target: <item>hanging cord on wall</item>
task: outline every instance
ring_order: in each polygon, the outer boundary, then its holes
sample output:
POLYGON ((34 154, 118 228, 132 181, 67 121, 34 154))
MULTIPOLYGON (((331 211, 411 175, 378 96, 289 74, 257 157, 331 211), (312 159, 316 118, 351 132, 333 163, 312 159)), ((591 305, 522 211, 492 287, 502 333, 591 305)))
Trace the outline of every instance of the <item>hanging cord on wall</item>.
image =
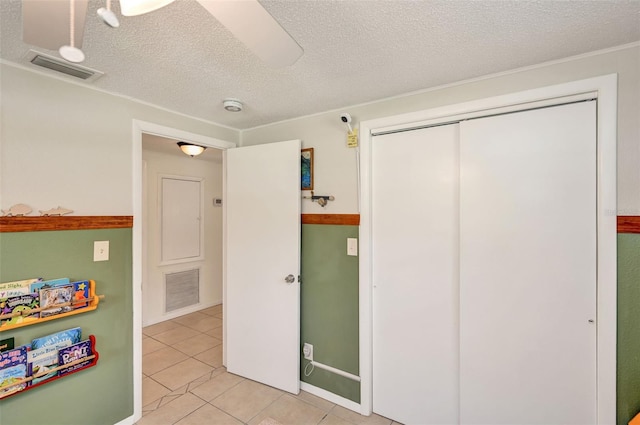
POLYGON ((347 378, 355 381, 360 382, 361 378, 358 376, 330 366, 312 360, 305 366, 304 373, 306 377, 310 376, 313 372, 316 366, 319 368, 330 372, 347 378), (308 367, 311 366, 311 369, 308 367))
POLYGON ((307 377, 309 377, 313 372, 315 367, 313 361, 310 361, 305 367, 304 371, 304 375, 307 377), (308 371, 310 365, 311 367, 310 371, 309 369, 308 371))
POLYGON ((340 115, 341 122, 345 124, 348 128, 347 139, 347 147, 351 148, 355 148, 356 173, 357 193, 357 209, 360 214, 360 206, 361 202, 360 197, 361 186, 360 165, 360 159, 359 138, 358 136, 359 128, 354 129, 351 125, 352 121, 352 116, 348 113, 344 113, 340 115))
POLYGON ((362 212, 361 211, 361 204, 360 206, 361 200, 361 186, 360 163, 360 149, 359 145, 355 148, 356 170, 357 192, 357 197, 358 213, 362 212))

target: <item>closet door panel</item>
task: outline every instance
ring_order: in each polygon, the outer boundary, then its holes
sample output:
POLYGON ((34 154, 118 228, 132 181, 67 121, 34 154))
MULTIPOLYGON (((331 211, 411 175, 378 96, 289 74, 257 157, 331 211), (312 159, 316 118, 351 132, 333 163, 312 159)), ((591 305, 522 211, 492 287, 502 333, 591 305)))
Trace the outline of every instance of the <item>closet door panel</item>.
POLYGON ((460 419, 462 424, 591 424, 596 422, 596 325, 596 288, 596 102, 580 103, 466 121, 460 126, 460 419))
POLYGON ((457 258, 458 222, 458 125, 450 125, 374 137, 372 145, 373 185, 376 189, 372 197, 373 285, 373 409, 377 413, 407 424, 454 424, 458 422, 458 270, 457 258))

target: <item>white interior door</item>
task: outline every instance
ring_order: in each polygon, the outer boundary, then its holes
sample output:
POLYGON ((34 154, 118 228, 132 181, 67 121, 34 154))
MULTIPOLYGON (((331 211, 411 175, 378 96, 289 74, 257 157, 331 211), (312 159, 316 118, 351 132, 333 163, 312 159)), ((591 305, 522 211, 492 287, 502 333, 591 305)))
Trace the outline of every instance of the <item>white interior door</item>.
POLYGON ((458 422, 458 150, 458 124, 377 136, 372 141, 372 181, 375 191, 372 198, 373 282, 373 407, 375 412, 407 424, 454 424, 458 422))
POLYGON ((299 391, 300 340, 299 285, 298 279, 300 264, 300 140, 231 149, 226 151, 226 247, 225 258, 226 288, 225 297, 226 363, 228 371, 295 394, 299 391), (287 276, 292 276, 293 282, 286 282, 287 276))
POLYGON ((596 109, 595 101, 573 104, 461 122, 460 251, 460 347, 460 416, 462 424, 595 424, 596 420, 596 109))

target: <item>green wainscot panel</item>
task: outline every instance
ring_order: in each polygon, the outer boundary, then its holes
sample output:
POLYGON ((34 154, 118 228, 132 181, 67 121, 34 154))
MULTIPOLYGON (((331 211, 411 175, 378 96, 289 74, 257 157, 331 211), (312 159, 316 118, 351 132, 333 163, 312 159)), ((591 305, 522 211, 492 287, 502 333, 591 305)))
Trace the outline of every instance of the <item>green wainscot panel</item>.
POLYGON ((626 425, 640 410, 640 234, 619 234, 618 239, 618 279, 617 364, 617 425, 626 425))
POLYGON ((95 311, 1 332, 0 339, 14 337, 17 345, 27 344, 35 338, 73 327, 82 327, 83 340, 91 334, 96 335, 96 349, 100 356, 96 366, 0 401, 0 425, 112 425, 132 415, 133 411, 132 292, 132 229, 92 230, 0 233, 0 283, 36 277, 48 279, 67 277, 73 280, 92 279, 96 281, 97 293, 106 295, 95 311), (110 257, 108 261, 93 262, 93 241, 110 241, 110 257))
MULTIPOLYGON (((301 344, 310 343, 314 346, 314 360, 355 375, 359 375, 359 302, 358 257, 346 255, 347 238, 358 238, 358 226, 326 225, 302 225, 301 268, 302 272, 301 299, 301 344)), ((358 403, 360 402, 360 383, 317 368, 308 376, 305 375, 305 368, 309 362, 303 359, 301 363, 301 380, 305 382, 358 403)))

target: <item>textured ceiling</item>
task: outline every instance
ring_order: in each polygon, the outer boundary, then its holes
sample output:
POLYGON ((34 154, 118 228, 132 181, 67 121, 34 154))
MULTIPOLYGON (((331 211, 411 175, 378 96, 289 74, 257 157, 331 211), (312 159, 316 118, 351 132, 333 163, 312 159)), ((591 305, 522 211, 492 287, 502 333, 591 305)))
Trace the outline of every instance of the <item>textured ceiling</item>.
MULTIPOLYGON (((449 83, 633 42, 640 40, 640 0, 589 1, 481 1, 402 1, 323 0, 311 1, 260 1, 306 52, 292 67, 274 69, 263 63, 193 0, 179 0, 160 10, 137 17, 120 17, 121 26, 116 30, 108 27, 96 18, 96 11, 105 1, 89 0, 83 47, 87 59, 83 65, 106 73, 90 85, 234 128, 243 129, 296 117, 345 107, 449 83), (225 97, 239 98, 245 103, 245 111, 236 114, 223 111, 221 103, 225 97)), ((1 58, 30 66, 25 57, 30 48, 58 57, 57 52, 22 43, 21 0, 0 0, 1 58)), ((114 1, 113 10, 119 13, 119 3, 114 1)))

